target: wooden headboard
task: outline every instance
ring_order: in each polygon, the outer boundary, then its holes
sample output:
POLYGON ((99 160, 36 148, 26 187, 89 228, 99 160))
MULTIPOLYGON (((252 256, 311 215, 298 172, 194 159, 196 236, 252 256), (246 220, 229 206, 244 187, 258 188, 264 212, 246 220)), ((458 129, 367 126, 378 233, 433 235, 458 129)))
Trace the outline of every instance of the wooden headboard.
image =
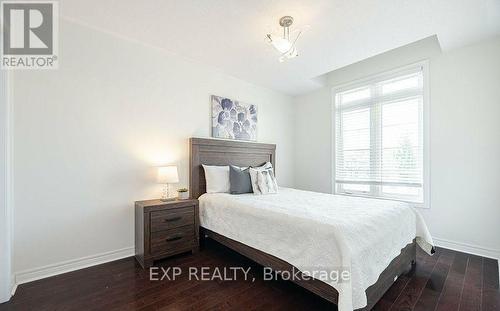
POLYGON ((268 144, 247 142, 198 138, 190 138, 189 189, 191 198, 197 199, 201 195, 206 192, 206 185, 204 172, 202 164, 209 165, 226 165, 249 166, 258 166, 270 161, 276 168, 275 157, 276 144, 268 144))

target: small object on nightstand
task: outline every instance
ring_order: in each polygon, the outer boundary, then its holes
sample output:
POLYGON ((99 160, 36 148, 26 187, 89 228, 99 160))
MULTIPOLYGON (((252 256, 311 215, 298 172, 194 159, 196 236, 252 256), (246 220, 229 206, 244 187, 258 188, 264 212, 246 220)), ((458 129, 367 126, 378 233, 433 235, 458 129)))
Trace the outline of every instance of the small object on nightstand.
POLYGON ((157 183, 158 182, 159 184, 163 184, 163 190, 161 200, 165 202, 168 201, 172 201, 176 199, 174 198, 170 198, 169 188, 169 184, 173 183, 177 183, 179 182, 177 166, 173 165, 170 166, 160 167, 158 167, 157 183))
POLYGON ((199 249, 199 217, 198 200, 188 199, 171 201, 153 200, 139 201, 135 202, 135 257, 144 269, 152 266, 154 260, 162 259, 174 255, 190 251, 195 254, 199 249))
POLYGON ((188 188, 187 190, 187 188, 181 188, 177 190, 178 194, 178 199, 181 200, 185 200, 189 198, 188 188))

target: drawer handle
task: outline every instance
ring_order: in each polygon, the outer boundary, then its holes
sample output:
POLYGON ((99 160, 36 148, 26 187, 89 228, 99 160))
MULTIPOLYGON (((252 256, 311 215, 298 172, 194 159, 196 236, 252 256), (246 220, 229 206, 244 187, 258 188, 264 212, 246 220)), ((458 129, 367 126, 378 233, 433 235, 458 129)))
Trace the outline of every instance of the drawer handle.
POLYGON ((167 242, 170 242, 182 239, 183 236, 179 235, 181 236, 177 236, 169 238, 166 239, 167 242))
POLYGON ((177 216, 179 217, 168 218, 163 221, 167 222, 170 222, 179 220, 183 217, 177 216))

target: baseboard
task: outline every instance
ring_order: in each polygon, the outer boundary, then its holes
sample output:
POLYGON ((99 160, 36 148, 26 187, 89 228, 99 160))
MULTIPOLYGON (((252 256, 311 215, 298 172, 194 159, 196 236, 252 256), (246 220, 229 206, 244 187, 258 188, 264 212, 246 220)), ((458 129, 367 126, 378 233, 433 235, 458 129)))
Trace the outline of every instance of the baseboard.
POLYGON ((457 242, 445 239, 433 237, 434 243, 435 241, 436 246, 445 248, 466 253, 480 256, 494 259, 499 260, 500 258, 500 250, 497 250, 489 248, 477 246, 465 243, 457 242))
POLYGON ((14 295, 17 289, 17 285, 15 281, 15 277, 16 276, 12 275, 11 282, 11 296, 15 296, 14 295))
POLYGON ((21 284, 41 279, 56 275, 81 269, 128 257, 133 256, 135 252, 134 246, 112 251, 62 262, 41 267, 22 271, 15 273, 15 287, 13 288, 14 292, 16 286, 21 284))

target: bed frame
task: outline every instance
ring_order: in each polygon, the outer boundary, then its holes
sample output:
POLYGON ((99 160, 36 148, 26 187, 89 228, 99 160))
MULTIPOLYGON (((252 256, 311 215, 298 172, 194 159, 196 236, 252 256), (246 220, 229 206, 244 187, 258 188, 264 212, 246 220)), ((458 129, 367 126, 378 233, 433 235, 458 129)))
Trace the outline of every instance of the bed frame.
MULTIPOLYGON (((190 178, 190 192, 192 197, 196 199, 205 192, 205 178, 202 164, 211 165, 227 165, 231 164, 241 166, 258 166, 268 161, 276 167, 275 151, 277 146, 273 144, 256 143, 200 138, 190 138, 190 162, 189 166, 190 178)), ((401 254, 393 260, 381 274, 377 282, 366 290, 368 302, 367 307, 359 310, 371 310, 378 301, 400 275, 408 272, 414 265, 416 261, 416 245, 415 240, 401 250, 401 254)), ((275 270, 292 272, 298 270, 290 264, 276 257, 226 237, 217 233, 201 227, 200 232, 202 238, 210 238, 247 257, 261 265, 275 270)), ((332 287, 321 281, 315 279, 303 280, 293 280, 298 285, 312 292, 333 303, 338 304, 338 292, 332 287)))

